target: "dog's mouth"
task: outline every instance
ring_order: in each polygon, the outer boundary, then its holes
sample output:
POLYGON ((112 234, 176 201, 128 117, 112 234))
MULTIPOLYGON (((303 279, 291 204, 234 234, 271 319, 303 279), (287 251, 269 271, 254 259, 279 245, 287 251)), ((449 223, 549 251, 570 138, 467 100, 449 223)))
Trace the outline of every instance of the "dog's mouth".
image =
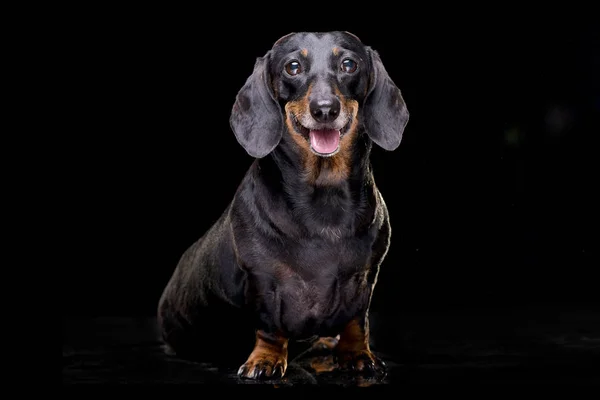
POLYGON ((311 148, 315 151, 320 154, 327 155, 331 155, 339 149, 339 145, 341 137, 341 133, 339 130, 329 129, 322 129, 320 130, 310 130, 309 135, 310 142, 311 148))
POLYGON ((340 146, 340 142, 351 126, 352 118, 349 119, 342 129, 326 128, 314 129, 310 129, 302 125, 296 116, 292 114, 292 119, 295 130, 299 133, 309 142, 311 151, 320 156, 329 157, 335 155, 339 150, 340 146))

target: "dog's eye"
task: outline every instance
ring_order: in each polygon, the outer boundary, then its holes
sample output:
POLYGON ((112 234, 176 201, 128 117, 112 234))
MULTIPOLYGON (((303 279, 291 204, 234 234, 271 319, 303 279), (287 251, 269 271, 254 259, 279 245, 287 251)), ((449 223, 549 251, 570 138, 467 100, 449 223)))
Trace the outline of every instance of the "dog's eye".
POLYGON ((289 75, 294 76, 302 72, 302 68, 299 62, 297 61, 291 61, 285 65, 285 70, 289 75))
POLYGON ((341 70, 347 73, 352 73, 356 71, 357 67, 357 63, 353 60, 347 58, 342 61, 341 66, 341 70))

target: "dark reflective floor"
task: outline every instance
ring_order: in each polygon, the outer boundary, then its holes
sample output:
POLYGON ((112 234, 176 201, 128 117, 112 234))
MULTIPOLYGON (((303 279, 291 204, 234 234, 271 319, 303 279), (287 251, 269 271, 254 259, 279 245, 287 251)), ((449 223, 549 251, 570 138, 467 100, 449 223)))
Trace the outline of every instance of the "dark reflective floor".
POLYGON ((373 348, 388 366, 387 375, 374 379, 366 379, 338 372, 330 354, 325 351, 314 351, 297 344, 285 378, 280 380, 260 382, 239 379, 236 375, 237 367, 225 368, 182 360, 166 355, 156 339, 155 320, 151 318, 64 318, 63 323, 63 384, 96 383, 130 383, 157 384, 164 383, 259 384, 277 387, 304 385, 369 386, 392 384, 437 383, 600 383, 600 315, 597 310, 578 307, 533 306, 517 309, 471 309, 372 315, 373 348))

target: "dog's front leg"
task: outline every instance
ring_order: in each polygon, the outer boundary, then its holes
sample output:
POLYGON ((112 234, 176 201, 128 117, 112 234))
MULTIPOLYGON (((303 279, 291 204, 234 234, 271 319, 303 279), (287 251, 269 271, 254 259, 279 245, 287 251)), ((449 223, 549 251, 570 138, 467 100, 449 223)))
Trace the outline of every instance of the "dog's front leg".
POLYGON ((243 378, 256 379, 263 379, 283 377, 287 368, 288 344, 288 339, 278 334, 269 334, 259 329, 256 334, 256 341, 254 349, 245 363, 238 369, 238 375, 243 378))
POLYGON ((340 369, 353 371, 369 375, 377 374, 385 372, 386 367, 384 362, 372 353, 369 344, 369 331, 368 320, 365 315, 352 320, 348 323, 340 335, 340 338, 335 350, 336 355, 340 369))

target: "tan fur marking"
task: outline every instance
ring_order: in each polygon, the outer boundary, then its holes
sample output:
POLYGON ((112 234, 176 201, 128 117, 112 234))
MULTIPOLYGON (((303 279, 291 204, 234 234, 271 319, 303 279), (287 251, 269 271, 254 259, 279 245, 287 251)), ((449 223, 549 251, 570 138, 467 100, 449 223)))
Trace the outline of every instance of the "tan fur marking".
POLYGON ((281 336, 276 336, 274 341, 267 338, 263 332, 259 330, 256 334, 256 338, 255 347, 244 365, 248 372, 249 372, 256 368, 260 368, 267 364, 269 370, 268 377, 278 368, 281 368, 282 374, 284 374, 287 368, 288 346, 288 339, 281 336))
POLYGON ((357 123, 358 101, 346 99, 341 93, 338 88, 335 88, 335 92, 342 104, 342 112, 348 113, 352 115, 352 122, 350 127, 341 140, 338 153, 330 157, 320 157, 316 155, 310 150, 310 146, 304 137, 295 131, 293 121, 290 119, 292 115, 298 116, 310 113, 308 100, 310 93, 310 87, 306 94, 302 99, 285 105, 286 115, 286 125, 290 134, 297 145, 301 149, 304 161, 304 177, 306 182, 318 186, 325 186, 334 185, 344 180, 348 179, 351 169, 351 164, 352 148, 356 139, 358 122, 357 123))
POLYGON ((309 144, 300 133, 296 132, 293 122, 290 118, 293 115, 298 118, 302 115, 310 113, 309 108, 309 96, 313 87, 310 85, 304 97, 297 101, 289 102, 285 105, 286 117, 286 124, 289 133, 294 141, 301 150, 303 158, 303 164, 304 179, 312 184, 316 178, 315 173, 317 169, 317 164, 318 160, 316 155, 311 152, 309 144))
POLYGON ((320 164, 321 168, 315 183, 316 186, 324 186, 333 185, 347 179, 349 176, 351 168, 351 163, 352 145, 356 137, 355 121, 353 121, 353 125, 347 133, 345 134, 340 143, 340 150, 334 156, 322 159, 320 164))
POLYGON ((344 353, 353 353, 365 351, 370 352, 369 343, 369 335, 368 328, 362 327, 356 319, 348 324, 340 335, 340 339, 337 346, 337 351, 344 353))
POLYGON ((332 49, 333 53, 334 56, 338 56, 339 54, 339 48, 337 47, 335 47, 332 49))
POLYGON ((339 366, 343 369, 352 369, 358 371, 362 371, 374 365, 378 368, 382 368, 381 362, 377 358, 370 350, 369 341, 369 334, 368 319, 362 324, 359 319, 354 319, 348 324, 340 335, 340 339, 335 351, 337 355, 339 366))
POLYGON ((304 57, 307 57, 308 55, 308 50, 305 48, 304 47, 301 51, 301 55, 304 57))

